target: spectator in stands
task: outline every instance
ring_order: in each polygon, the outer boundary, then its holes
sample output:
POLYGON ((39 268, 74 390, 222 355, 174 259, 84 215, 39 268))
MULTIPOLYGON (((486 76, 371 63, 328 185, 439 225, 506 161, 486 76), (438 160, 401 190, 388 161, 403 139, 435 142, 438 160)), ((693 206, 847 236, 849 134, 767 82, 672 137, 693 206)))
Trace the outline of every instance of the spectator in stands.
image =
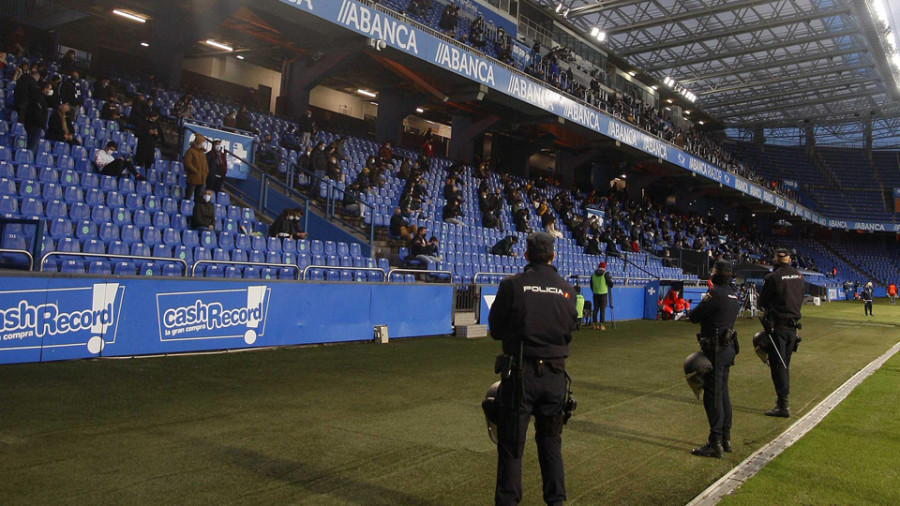
POLYGON ((214 139, 212 142, 212 149, 206 155, 208 170, 208 175, 206 181, 206 187, 211 190, 216 194, 222 191, 222 186, 226 177, 227 167, 226 155, 220 139, 214 139))
POLYGON ((451 200, 448 200, 442 211, 442 218, 443 222, 462 226, 464 223, 457 218, 458 216, 462 216, 463 214, 460 207, 460 203, 458 199, 451 200))
POLYGON ((516 231, 528 234, 531 233, 531 229, 530 225, 528 221, 528 211, 526 207, 522 206, 514 213, 514 222, 516 229, 516 231))
POLYGON ((100 119, 107 121, 113 121, 119 124, 120 129, 125 129, 126 123, 121 118, 118 98, 112 95, 109 95, 101 110, 100 119))
POLYGON ((347 154, 346 149, 347 139, 344 135, 339 138, 333 143, 334 151, 334 155, 341 161, 346 161, 350 160, 350 156, 347 154))
POLYGON ((405 181, 409 179, 411 174, 411 168, 412 166, 410 158, 404 157, 398 169, 397 177, 400 179, 405 181))
POLYGON ((273 222, 269 229, 269 235, 272 237, 291 238, 297 240, 307 238, 307 233, 302 230, 301 221, 303 211, 299 208, 294 209, 285 209, 273 222))
POLYGON ((66 142, 70 145, 81 145, 80 141, 74 135, 75 131, 73 123, 68 114, 70 106, 67 102, 63 101, 55 113, 50 115, 47 128, 46 139, 51 141, 66 142))
POLYGON ((236 112, 231 110, 223 119, 223 127, 228 128, 236 128, 236 112))
POLYGON ((315 150, 312 152, 311 163, 311 169, 316 176, 321 177, 325 177, 328 166, 329 158, 325 151, 325 146, 324 142, 319 142, 316 146, 315 150))
POLYGON ((362 187, 356 182, 354 182, 345 189, 343 193, 342 206, 344 214, 356 217, 361 216, 361 203, 360 205, 361 195, 360 191, 362 187))
POLYGON ((105 77, 100 77, 93 86, 92 93, 92 99, 106 101, 113 95, 113 90, 109 78, 105 77))
POLYGON ((390 142, 386 142, 379 148, 378 155, 378 163, 390 164, 393 158, 393 155, 390 142))
POLYGON ((193 117, 192 112, 193 106, 191 102, 192 95, 188 93, 181 97, 173 107, 173 115, 180 120, 185 119, 192 119, 193 117))
POLYGON ((27 137, 27 148, 36 154, 38 149, 42 130, 47 123, 48 115, 48 109, 46 99, 53 94, 52 86, 49 82, 39 85, 32 77, 22 84, 28 87, 27 92, 29 95, 24 115, 20 115, 19 117, 25 128, 27 137))
POLYGON ((28 61, 22 61, 15 69, 12 78, 11 76, 11 81, 17 83, 20 78, 27 74, 30 74, 31 70, 31 66, 28 61))
POLYGON ((478 17, 472 22, 469 28, 469 39, 473 47, 483 51, 485 46, 485 40, 484 36, 485 28, 485 23, 484 16, 479 13, 478 17))
POLYGON ((454 35, 458 24, 460 6, 452 4, 448 4, 443 11, 438 24, 439 28, 449 33, 451 37, 454 35))
POLYGON ((129 125, 136 128, 145 121, 149 114, 149 107, 147 103, 147 97, 142 94, 138 94, 132 102, 131 111, 128 120, 129 125))
POLYGON ((416 233, 411 242, 409 247, 411 256, 424 264, 431 262, 436 263, 440 261, 440 257, 436 256, 436 245, 434 246, 429 245, 429 242, 425 239, 427 231, 425 227, 422 227, 417 229, 416 233))
POLYGON ((429 131, 421 147, 421 153, 418 161, 422 169, 427 172, 430 171, 434 155, 431 132, 429 131))
POLYGON ((560 240, 563 236, 562 232, 556 228, 556 217, 551 214, 553 213, 547 212, 541 217, 542 225, 547 233, 560 240))
POLYGON ((409 242, 415 235, 417 229, 416 225, 410 223, 405 220, 399 207, 395 207, 389 225, 389 237, 409 242))
MULTIPOLYGON (((311 166, 311 162, 313 154, 312 146, 305 146, 302 150, 295 163, 295 171, 299 174, 312 171, 311 166)), ((299 176, 298 174, 298 178, 305 180, 305 176, 299 176)))
POLYGON ((252 121, 248 112, 246 106, 241 106, 236 116, 235 120, 235 124, 237 129, 249 132, 256 132, 252 125, 252 121))
POLYGON ((270 134, 266 133, 258 145, 255 156, 257 164, 267 169, 273 170, 278 167, 279 159, 279 154, 276 148, 272 144, 272 139, 270 134))
POLYGON ((509 235, 495 244, 491 249, 491 254, 502 256, 517 256, 517 253, 513 251, 513 247, 518 241, 518 237, 514 235, 509 235))
POLYGON ((104 175, 111 176, 118 178, 123 177, 126 171, 134 176, 136 180, 141 181, 146 179, 138 173, 132 161, 124 156, 115 156, 118 146, 114 141, 109 141, 103 150, 97 150, 94 157, 93 162, 97 170, 104 175))
POLYGON ((62 57, 59 62, 59 72, 63 74, 69 74, 72 72, 77 70, 76 55, 75 51, 70 49, 62 57))
POLYGON ((136 153, 134 159, 136 164, 146 169, 152 166, 155 161, 155 152, 157 145, 162 146, 166 145, 163 130, 159 122, 159 110, 155 108, 149 112, 149 116, 137 126, 135 131, 137 140, 136 153))
POLYGON ((445 185, 443 189, 443 194, 444 198, 448 203, 455 200, 461 202, 463 201, 460 191, 456 185, 456 179, 453 177, 447 177, 445 181, 445 185))
POLYGON ((203 188, 209 172, 204 147, 207 138, 200 134, 195 134, 195 138, 190 144, 183 157, 183 163, 187 181, 187 185, 185 198, 194 200, 195 203, 201 201, 203 194, 203 188))
POLYGON ((309 143, 311 137, 315 131, 316 127, 312 115, 312 111, 308 109, 303 117, 300 118, 299 122, 300 140, 300 144, 305 146, 309 143))
POLYGON ((69 78, 61 83, 59 92, 61 102, 67 102, 70 107, 67 112, 68 116, 71 121, 75 120, 78 110, 84 102, 85 96, 78 71, 72 70, 69 75, 69 78))
POLYGON ((205 190, 200 198, 195 199, 193 209, 193 213, 191 217, 191 228, 201 230, 214 230, 216 221, 215 214, 215 206, 212 202, 213 198, 213 194, 211 190, 205 190))
POLYGON ((45 95, 45 100, 48 110, 53 110, 58 109, 60 103, 60 99, 58 91, 61 82, 61 78, 58 74, 52 76, 49 80, 49 85, 50 83, 52 93, 49 95, 45 95))
POLYGON ((23 72, 16 82, 16 86, 13 92, 14 98, 14 106, 20 121, 26 117, 30 102, 37 95, 40 88, 39 82, 40 78, 40 74, 37 70, 31 71, 23 72))
POLYGON ((424 16, 426 12, 422 0, 410 0, 406 10, 408 14, 416 16, 424 16))
MULTIPOLYGON (((339 161, 336 155, 332 153, 328 159, 326 170, 326 176, 333 181, 343 182, 345 178, 339 161)), ((367 189, 368 184, 368 176, 365 167, 359 176, 363 178, 361 182, 365 183, 367 189)), ((363 188, 362 184, 357 186, 363 188)), ((326 156, 328 156, 328 151, 326 151, 326 156)))

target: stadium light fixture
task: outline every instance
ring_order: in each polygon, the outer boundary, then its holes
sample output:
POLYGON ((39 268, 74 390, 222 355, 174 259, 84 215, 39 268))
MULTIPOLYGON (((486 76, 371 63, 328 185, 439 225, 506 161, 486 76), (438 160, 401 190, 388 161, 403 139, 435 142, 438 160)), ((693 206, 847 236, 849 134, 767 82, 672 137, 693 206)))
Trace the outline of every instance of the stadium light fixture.
POLYGON ((236 58, 240 60, 244 60, 246 58, 242 55, 236 55, 236 58))
POLYGON ((423 108, 417 108, 416 111, 417 113, 421 114, 425 112, 423 108))
POLYGON ((136 22, 142 23, 146 23, 147 19, 146 17, 139 15, 135 13, 119 9, 115 9, 111 12, 116 15, 136 22))
POLYGON ((204 44, 223 50, 228 52, 232 52, 234 50, 233 47, 229 46, 228 45, 211 39, 204 40, 204 44))
POLYGON ((698 122, 701 126, 705 124, 703 120, 701 120, 698 122))
POLYGON ((378 94, 367 90, 359 89, 358 88, 357 93, 364 96, 372 98, 376 98, 378 94))
POLYGON ((652 85, 651 87, 654 91, 658 90, 658 85, 652 85))
POLYGON ((625 179, 627 178, 627 175, 626 174, 622 174, 620 177, 620 178, 625 179))
POLYGON ((146 48, 150 46, 149 45, 147 42, 141 42, 140 44, 141 46, 146 48))
POLYGON ((606 41, 605 40, 607 36, 606 32, 602 30, 600 30, 596 36, 595 38, 600 42, 606 41))
POLYGON ((597 37, 600 31, 600 29, 596 27, 593 27, 590 32, 590 35, 593 37, 597 37))
POLYGON ((675 85, 675 81, 670 76, 666 76, 664 79, 664 84, 669 87, 671 88, 672 87, 675 85))
POLYGON ((558 2, 557 6, 556 7, 555 12, 559 14, 562 10, 564 6, 562 2, 558 2))
POLYGON ((628 74, 633 77, 637 76, 635 75, 637 74, 633 71, 628 71, 628 74))

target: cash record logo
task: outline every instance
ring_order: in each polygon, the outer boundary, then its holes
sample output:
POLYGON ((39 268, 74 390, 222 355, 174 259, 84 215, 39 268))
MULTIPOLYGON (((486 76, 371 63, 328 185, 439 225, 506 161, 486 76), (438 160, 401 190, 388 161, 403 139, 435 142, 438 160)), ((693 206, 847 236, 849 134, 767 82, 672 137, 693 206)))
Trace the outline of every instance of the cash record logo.
POLYGON ((254 344, 258 338, 264 335, 270 291, 266 286, 250 286, 244 289, 158 294, 157 302, 160 336, 161 341, 241 338, 247 344, 254 344))

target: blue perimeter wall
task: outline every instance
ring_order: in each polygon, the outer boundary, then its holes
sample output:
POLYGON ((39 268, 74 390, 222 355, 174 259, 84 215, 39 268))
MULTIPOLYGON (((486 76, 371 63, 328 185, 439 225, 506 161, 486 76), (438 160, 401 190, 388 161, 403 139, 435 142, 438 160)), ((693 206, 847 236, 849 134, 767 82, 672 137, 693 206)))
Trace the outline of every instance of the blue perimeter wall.
MULTIPOLYGON (((645 287, 613 287, 612 292, 613 309, 612 314, 607 307, 606 316, 607 322, 640 319, 644 317, 645 287)), ((482 285, 481 290, 481 295, 479 319, 479 324, 488 325, 489 310, 498 289, 498 285, 482 285)), ((582 294, 586 300, 592 300, 592 293, 588 287, 582 287, 582 294)))
POLYGON ((136 278, 7 276, 0 280, 0 342, 0 363, 37 362, 98 357, 128 356, 334 342, 372 340, 374 325, 386 325, 391 338, 450 334, 454 288, 450 285, 424 285, 292 282, 165 278, 136 278))

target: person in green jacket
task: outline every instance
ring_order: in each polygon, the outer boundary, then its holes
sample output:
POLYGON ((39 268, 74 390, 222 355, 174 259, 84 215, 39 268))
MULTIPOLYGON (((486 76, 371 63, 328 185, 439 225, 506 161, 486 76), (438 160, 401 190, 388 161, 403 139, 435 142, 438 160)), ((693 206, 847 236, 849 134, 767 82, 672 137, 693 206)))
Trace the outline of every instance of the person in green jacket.
POLYGON ((607 304, 609 290, 613 287, 612 277, 606 269, 606 262, 600 262, 598 266, 591 277, 591 288, 593 295, 594 324, 592 324, 592 329, 606 330, 605 325, 605 312, 607 304))
POLYGON ((576 292, 576 306, 577 318, 575 327, 579 331, 584 318, 584 306, 585 300, 582 294, 582 289, 577 283, 574 287, 576 292))

